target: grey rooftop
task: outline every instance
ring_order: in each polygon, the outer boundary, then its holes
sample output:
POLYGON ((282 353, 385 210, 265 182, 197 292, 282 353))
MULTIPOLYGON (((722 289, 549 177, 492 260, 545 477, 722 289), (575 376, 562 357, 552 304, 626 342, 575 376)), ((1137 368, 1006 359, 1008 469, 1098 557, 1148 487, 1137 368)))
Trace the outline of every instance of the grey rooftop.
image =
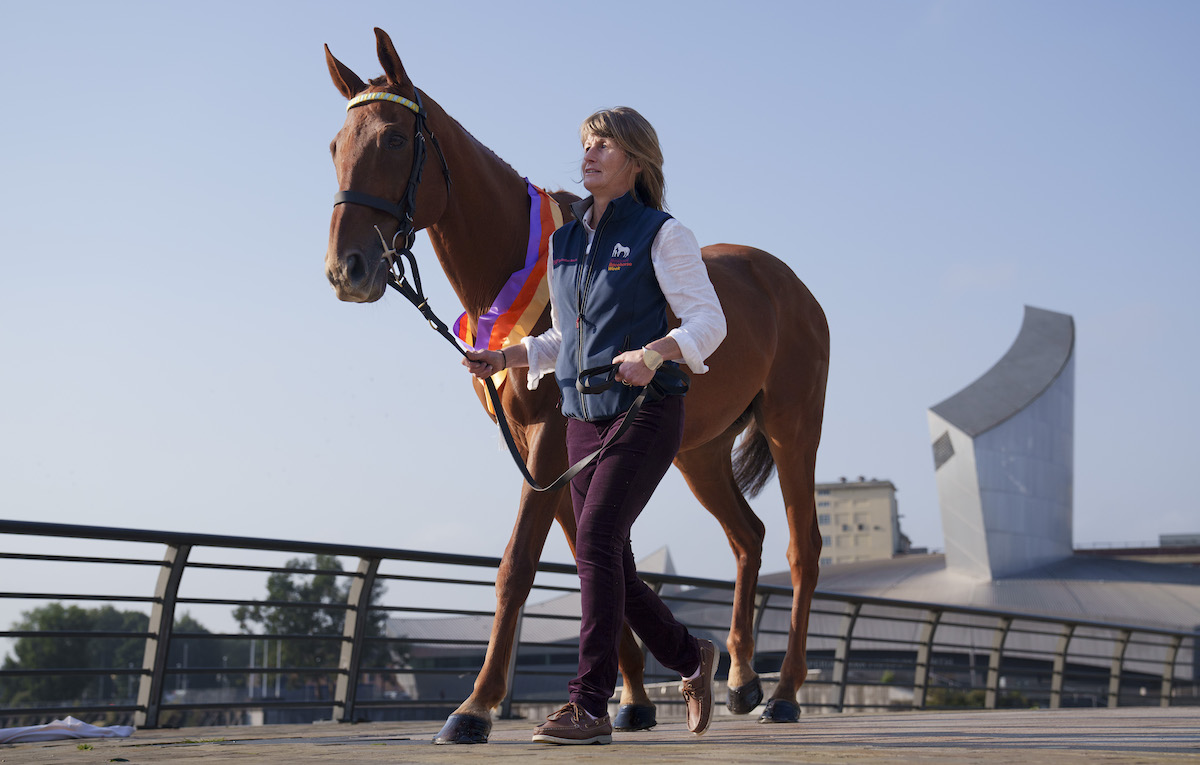
POLYGON ((930 409, 969 436, 974 437, 998 425, 1022 410, 1052 384, 1071 358, 1075 339, 1074 324, 1071 316, 1026 305, 1024 320, 1018 336, 1006 354, 982 376, 962 390, 930 409))

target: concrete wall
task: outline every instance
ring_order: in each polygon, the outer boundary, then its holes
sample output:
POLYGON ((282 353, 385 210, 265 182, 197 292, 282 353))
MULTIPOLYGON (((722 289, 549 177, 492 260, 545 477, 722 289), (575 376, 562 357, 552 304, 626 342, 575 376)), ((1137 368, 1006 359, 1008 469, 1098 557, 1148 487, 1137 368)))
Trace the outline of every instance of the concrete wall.
POLYGON ((1073 411, 1074 361, 1073 357, 1056 381, 1021 413, 975 438, 976 464, 991 577, 998 578, 1018 573, 1071 556, 1073 547, 1073 411))
POLYGON ((1072 555, 1073 535, 1074 324, 1070 316, 1028 307, 1021 333, 1008 353, 984 376, 928 412, 948 568, 983 580, 1015 575, 1072 555))

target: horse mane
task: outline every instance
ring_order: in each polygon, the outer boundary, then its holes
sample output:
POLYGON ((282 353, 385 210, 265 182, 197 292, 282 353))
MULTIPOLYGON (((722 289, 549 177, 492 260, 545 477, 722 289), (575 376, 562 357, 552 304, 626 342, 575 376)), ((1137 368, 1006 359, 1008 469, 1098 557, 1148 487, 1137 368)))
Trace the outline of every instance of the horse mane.
POLYGON ((580 199, 578 195, 562 189, 553 191, 546 191, 549 195, 558 205, 563 214, 563 222, 565 223, 575 219, 572 204, 580 199))

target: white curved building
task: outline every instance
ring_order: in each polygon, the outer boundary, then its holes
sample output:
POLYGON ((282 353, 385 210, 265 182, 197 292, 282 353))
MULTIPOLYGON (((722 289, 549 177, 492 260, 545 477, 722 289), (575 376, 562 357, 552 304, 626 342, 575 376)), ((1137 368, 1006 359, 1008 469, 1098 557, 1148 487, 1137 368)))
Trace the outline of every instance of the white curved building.
POLYGON ((1008 352, 978 380, 930 409, 928 415, 942 518, 947 568, 981 579, 1003 578, 1072 556, 1073 537, 1074 322, 1071 316, 1027 306, 1021 331, 1008 352))

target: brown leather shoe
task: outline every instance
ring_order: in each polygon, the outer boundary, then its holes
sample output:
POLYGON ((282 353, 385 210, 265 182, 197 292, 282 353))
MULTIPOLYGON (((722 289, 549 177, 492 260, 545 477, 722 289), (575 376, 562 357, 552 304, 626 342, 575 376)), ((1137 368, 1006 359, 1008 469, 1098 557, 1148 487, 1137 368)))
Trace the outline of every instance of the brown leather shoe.
POLYGON ((568 745, 583 744, 610 744, 612 739, 612 727, 609 715, 593 718, 575 702, 569 702, 548 717, 547 721, 536 728, 532 740, 536 742, 568 745))
POLYGON ((697 735, 702 735, 707 729, 711 721, 713 704, 713 682, 717 661, 719 654, 713 642, 708 640, 699 640, 701 661, 699 675, 694 680, 683 680, 681 688, 686 706, 688 730, 697 735))

